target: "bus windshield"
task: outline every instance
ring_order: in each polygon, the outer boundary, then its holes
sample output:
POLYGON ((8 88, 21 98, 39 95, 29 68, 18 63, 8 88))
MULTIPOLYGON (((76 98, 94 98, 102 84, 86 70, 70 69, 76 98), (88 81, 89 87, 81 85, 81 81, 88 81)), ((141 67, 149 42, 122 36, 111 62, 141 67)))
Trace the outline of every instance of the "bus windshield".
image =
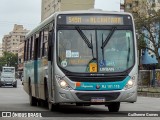
POLYGON ((134 65, 134 52, 133 33, 131 30, 127 29, 104 29, 76 29, 76 26, 75 29, 59 29, 58 32, 58 65, 62 68, 66 70, 71 72, 86 73, 90 73, 94 72, 98 73, 115 72, 120 72, 124 71, 128 69, 132 66, 134 65))

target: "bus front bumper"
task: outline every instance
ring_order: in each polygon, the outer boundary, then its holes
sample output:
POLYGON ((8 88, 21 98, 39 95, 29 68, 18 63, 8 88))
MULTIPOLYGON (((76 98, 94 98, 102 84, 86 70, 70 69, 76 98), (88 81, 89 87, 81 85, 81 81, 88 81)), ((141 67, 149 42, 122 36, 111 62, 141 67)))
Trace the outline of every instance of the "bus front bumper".
POLYGON ((100 102, 98 103, 100 104, 104 104, 102 103, 106 104, 106 102, 136 102, 137 98, 137 86, 135 86, 131 88, 126 90, 122 89, 122 90, 104 91, 84 91, 70 90, 66 90, 60 89, 59 93, 55 94, 55 102, 58 103, 84 103, 82 102, 87 103, 85 102, 92 104, 92 100, 95 99, 102 99, 106 101, 100 102))

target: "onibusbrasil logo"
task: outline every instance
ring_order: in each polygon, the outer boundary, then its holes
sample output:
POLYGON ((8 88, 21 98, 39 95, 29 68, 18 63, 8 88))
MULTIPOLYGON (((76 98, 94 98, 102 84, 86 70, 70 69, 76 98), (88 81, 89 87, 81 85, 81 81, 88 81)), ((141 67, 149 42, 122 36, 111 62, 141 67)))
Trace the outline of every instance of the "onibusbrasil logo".
POLYGON ((1 116, 2 115, 1 117, 42 117, 42 114, 41 113, 31 112, 2 112, 1 116))

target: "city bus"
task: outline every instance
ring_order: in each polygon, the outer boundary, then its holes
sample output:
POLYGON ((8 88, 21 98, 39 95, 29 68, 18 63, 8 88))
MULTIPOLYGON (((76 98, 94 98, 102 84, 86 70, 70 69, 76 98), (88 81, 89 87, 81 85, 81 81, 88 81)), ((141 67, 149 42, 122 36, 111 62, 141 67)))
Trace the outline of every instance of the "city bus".
POLYGON ((120 107, 120 102, 127 102, 134 103, 137 99, 137 78, 138 74, 137 51, 134 22, 131 14, 123 12, 108 12, 100 10, 88 10, 84 11, 69 11, 57 12, 52 15, 42 22, 34 29, 27 34, 25 38, 24 53, 24 81, 23 79, 24 90, 28 93, 30 100, 30 104, 34 106, 44 103, 51 110, 57 110, 62 105, 67 104, 71 104, 79 106, 102 105, 106 106, 110 112, 118 112, 120 107))

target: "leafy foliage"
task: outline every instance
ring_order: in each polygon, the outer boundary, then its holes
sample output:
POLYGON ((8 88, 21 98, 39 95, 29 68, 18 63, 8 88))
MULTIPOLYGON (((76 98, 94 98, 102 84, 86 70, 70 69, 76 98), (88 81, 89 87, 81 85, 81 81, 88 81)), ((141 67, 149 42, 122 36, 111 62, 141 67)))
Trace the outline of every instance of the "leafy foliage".
POLYGON ((142 2, 137 8, 135 12, 134 10, 133 16, 134 15, 136 27, 136 31, 138 35, 137 39, 138 47, 139 50, 144 49, 146 49, 152 51, 156 57, 157 60, 160 65, 160 56, 158 52, 158 50, 160 47, 160 15, 160 10, 155 10, 154 7, 153 3, 151 1, 150 3, 145 1, 146 2, 142 2), (149 47, 149 44, 154 47, 149 47))
POLYGON ((11 66, 16 68, 17 69, 18 55, 19 54, 14 54, 10 52, 3 52, 3 57, 0 57, 0 70, 2 70, 2 67, 5 66, 11 66))

